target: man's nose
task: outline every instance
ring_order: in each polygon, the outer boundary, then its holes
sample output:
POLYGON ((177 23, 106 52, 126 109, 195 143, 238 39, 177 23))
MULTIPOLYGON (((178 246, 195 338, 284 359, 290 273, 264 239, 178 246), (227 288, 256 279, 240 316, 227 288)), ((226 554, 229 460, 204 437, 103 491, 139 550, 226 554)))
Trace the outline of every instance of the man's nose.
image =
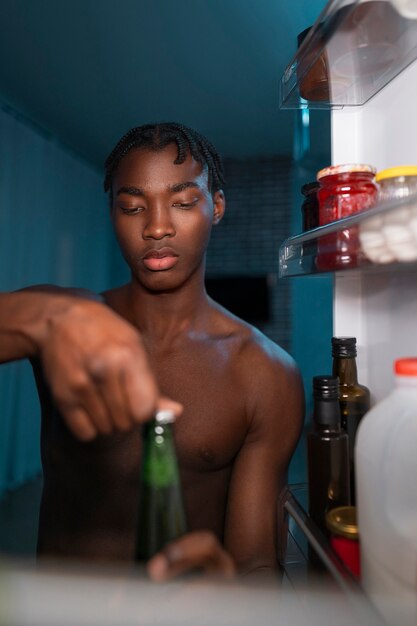
POLYGON ((175 229, 171 217, 169 209, 161 207, 149 208, 147 215, 147 220, 144 227, 142 235, 144 239, 161 239, 165 237, 171 237, 175 236, 175 229))

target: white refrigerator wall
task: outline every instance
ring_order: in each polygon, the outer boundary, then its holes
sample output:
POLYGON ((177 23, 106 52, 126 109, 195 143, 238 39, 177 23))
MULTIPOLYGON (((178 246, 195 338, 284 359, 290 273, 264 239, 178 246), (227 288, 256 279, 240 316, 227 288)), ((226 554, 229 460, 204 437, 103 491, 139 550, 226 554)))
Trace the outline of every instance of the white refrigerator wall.
MULTIPOLYGON (((373 403, 387 396, 393 385, 392 363, 397 358, 407 356, 417 356, 417 268, 398 266, 389 270, 383 269, 377 272, 353 272, 335 276, 334 303, 334 335, 339 336, 356 336, 358 341, 358 371, 360 382, 370 387, 373 403)), ((414 62, 381 91, 363 106, 332 110, 332 164, 363 163, 372 164, 379 170, 398 165, 417 165, 417 116, 416 112, 417 89, 417 62, 414 62)))

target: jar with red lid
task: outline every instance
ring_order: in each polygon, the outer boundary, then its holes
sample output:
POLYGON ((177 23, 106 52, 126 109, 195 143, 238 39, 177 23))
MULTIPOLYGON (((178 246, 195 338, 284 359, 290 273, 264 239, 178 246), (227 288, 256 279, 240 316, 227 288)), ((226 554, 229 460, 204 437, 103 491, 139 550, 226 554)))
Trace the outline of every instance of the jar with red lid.
MULTIPOLYGON (((317 179, 320 185, 317 195, 319 206, 319 224, 324 225, 349 216, 372 206, 376 203, 378 190, 375 180, 376 169, 370 165, 356 164, 347 164, 328 167, 319 171, 317 175, 317 179)), ((347 269, 356 267, 365 261, 365 256, 361 253, 357 225, 319 238, 316 261, 316 267, 321 271, 330 271, 336 269, 347 269)))

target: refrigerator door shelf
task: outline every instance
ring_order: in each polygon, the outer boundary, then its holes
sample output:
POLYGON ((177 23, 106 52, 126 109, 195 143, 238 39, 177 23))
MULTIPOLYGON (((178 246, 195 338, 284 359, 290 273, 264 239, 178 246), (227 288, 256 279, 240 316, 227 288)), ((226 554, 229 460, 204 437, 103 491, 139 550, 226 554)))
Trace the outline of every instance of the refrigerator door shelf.
POLYGON ((285 70, 280 83, 280 107, 285 109, 302 108, 325 108, 363 105, 413 61, 417 58, 417 12, 406 10, 407 3, 402 0, 330 0, 317 20, 301 43, 295 56, 285 70))
POLYGON ((379 271, 394 268, 399 271, 416 265, 417 259, 417 194, 401 200, 380 203, 372 208, 289 238, 279 248, 279 274, 281 278, 315 274, 326 272, 343 272, 349 270, 366 270, 379 271))

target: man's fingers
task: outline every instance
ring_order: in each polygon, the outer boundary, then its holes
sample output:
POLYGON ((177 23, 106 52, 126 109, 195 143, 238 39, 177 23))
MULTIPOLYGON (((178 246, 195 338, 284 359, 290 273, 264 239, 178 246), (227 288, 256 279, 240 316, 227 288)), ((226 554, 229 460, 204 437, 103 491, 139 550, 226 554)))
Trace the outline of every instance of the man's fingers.
POLYGON ((98 434, 110 434, 114 429, 125 431, 152 418, 158 409, 172 409, 177 417, 182 411, 182 407, 177 403, 161 397, 140 336, 133 327, 104 305, 80 299, 72 303, 64 314, 57 317, 48 329, 48 337, 42 345, 42 362, 46 378, 56 402, 73 433, 81 439, 89 440, 98 434))
POLYGON ((121 431, 126 432, 133 426, 133 420, 123 387, 123 375, 122 371, 113 371, 109 373, 108 378, 101 383, 99 387, 100 393, 111 420, 112 426, 121 431))
POLYGON ((62 410, 67 426, 77 438, 85 442, 90 441, 96 437, 98 433, 97 429, 92 422, 87 412, 80 407, 70 409, 62 410))
POLYGON ((109 411, 103 398, 100 394, 98 388, 92 388, 81 400, 82 407, 99 434, 105 435, 110 434, 113 430, 113 425, 109 411))
POLYGON ((151 373, 148 367, 138 367, 134 368, 130 367, 123 371, 122 384, 126 405, 131 416, 135 423, 142 423, 152 418, 156 410, 159 394, 154 377, 151 373))
POLYGON ((173 411, 173 412, 176 417, 180 417, 183 411, 183 405, 178 402, 172 400, 163 396, 158 399, 157 404, 157 410, 169 410, 173 411))
POLYGON ((139 380, 140 374, 126 376, 126 372, 122 370, 116 371, 108 369, 105 376, 90 378, 88 382, 78 383, 72 390, 71 396, 57 402, 61 412, 68 426, 75 436, 85 441, 91 440, 98 434, 107 435, 115 429, 126 432, 136 424, 152 418, 157 410, 170 409, 178 416, 182 413, 183 408, 181 404, 158 395, 158 391, 152 377, 147 379, 146 371, 143 379, 139 380), (135 413, 132 406, 136 407, 135 413))
POLYGON ((227 578, 233 578, 236 573, 235 565, 230 555, 226 552, 212 533, 203 531, 188 534, 167 546, 163 551, 150 560, 147 567, 150 578, 157 582, 169 580, 187 572, 197 569, 201 569, 207 573, 220 575, 227 578))

